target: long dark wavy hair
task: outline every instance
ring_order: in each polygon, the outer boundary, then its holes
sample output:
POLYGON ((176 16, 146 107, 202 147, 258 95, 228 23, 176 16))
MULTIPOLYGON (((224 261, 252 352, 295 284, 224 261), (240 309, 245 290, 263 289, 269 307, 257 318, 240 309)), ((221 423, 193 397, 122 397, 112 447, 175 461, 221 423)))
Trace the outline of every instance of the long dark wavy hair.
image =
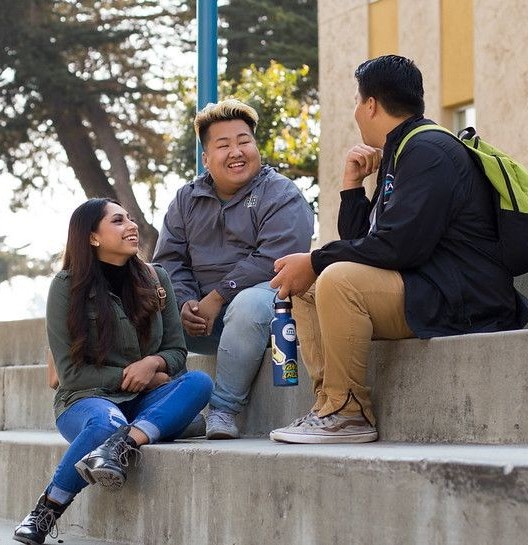
MULTIPOLYGON (((78 207, 71 216, 62 269, 70 273, 70 298, 67 319, 67 324, 71 339, 71 356, 73 363, 78 365, 89 364, 102 365, 114 340, 115 330, 115 318, 107 281, 104 276, 94 247, 90 243, 90 233, 97 231, 99 224, 105 215, 107 203, 121 204, 115 200, 104 198, 92 198, 78 207), (88 346, 89 318, 87 304, 89 296, 94 293, 94 304, 97 336, 94 346, 88 346)), ((142 346, 149 341, 152 316, 160 308, 153 280, 147 267, 139 257, 131 256, 126 263, 126 273, 122 291, 122 301, 125 312, 136 328, 142 346)))

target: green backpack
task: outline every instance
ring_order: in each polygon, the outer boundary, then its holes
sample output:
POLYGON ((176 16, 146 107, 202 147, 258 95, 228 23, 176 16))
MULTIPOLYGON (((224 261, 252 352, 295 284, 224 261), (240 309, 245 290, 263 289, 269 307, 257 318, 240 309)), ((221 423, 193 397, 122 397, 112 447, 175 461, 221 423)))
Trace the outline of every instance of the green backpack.
POLYGON ((469 127, 461 131, 458 138, 446 128, 436 125, 427 124, 417 127, 405 136, 396 151, 394 159, 394 168, 404 147, 411 137, 421 132, 432 130, 446 132, 463 144, 495 190, 495 202, 499 239, 502 249, 504 263, 514 277, 528 272, 528 170, 512 158, 481 139, 476 133, 475 128, 469 127))

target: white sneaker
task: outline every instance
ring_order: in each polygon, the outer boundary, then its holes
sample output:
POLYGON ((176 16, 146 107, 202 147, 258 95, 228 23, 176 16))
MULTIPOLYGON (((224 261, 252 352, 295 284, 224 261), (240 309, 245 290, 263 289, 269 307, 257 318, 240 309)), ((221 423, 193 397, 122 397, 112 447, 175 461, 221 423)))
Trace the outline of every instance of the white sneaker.
POLYGON ((345 416, 338 413, 324 417, 320 417, 313 413, 308 413, 305 417, 298 419, 286 427, 274 430, 270 434, 270 440, 292 443, 308 443, 312 444, 327 443, 360 443, 376 441, 378 437, 377 429, 370 425, 362 415, 345 416))
POLYGON ((210 407, 206 420, 206 439, 236 439, 240 437, 240 434, 235 422, 235 414, 229 413, 216 408, 210 407))

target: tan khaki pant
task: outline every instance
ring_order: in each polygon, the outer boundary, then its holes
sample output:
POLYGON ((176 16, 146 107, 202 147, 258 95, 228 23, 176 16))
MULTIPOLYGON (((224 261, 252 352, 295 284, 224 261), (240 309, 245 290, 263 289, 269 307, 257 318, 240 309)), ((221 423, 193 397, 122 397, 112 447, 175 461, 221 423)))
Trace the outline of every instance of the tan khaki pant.
POLYGON ((294 312, 303 360, 313 383, 316 400, 313 410, 317 411, 321 417, 338 411, 342 414, 349 415, 361 411, 371 424, 375 424, 366 378, 367 362, 372 339, 397 339, 415 337, 406 322, 404 314, 404 285, 400 274, 395 271, 385 270, 350 262, 339 262, 326 268, 309 291, 301 297, 294 298, 294 312))

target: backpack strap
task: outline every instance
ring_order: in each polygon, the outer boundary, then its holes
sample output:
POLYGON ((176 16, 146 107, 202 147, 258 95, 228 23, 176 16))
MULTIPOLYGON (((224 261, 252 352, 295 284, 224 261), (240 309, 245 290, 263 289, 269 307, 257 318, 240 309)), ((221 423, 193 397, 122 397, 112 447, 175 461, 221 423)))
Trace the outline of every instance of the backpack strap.
POLYGON ((163 311, 165 307, 167 294, 166 295, 166 291, 161 284, 158 276, 156 271, 154 267, 151 263, 145 263, 154 281, 158 298, 160 311, 163 311))
POLYGON ((444 132, 449 134, 458 140, 457 136, 447 129, 441 126, 434 124, 426 124, 418 127, 412 130, 403 138, 398 147, 395 153, 394 158, 394 168, 396 167, 397 161, 403 149, 406 144, 411 138, 417 134, 422 132, 434 130, 435 131, 444 132))

